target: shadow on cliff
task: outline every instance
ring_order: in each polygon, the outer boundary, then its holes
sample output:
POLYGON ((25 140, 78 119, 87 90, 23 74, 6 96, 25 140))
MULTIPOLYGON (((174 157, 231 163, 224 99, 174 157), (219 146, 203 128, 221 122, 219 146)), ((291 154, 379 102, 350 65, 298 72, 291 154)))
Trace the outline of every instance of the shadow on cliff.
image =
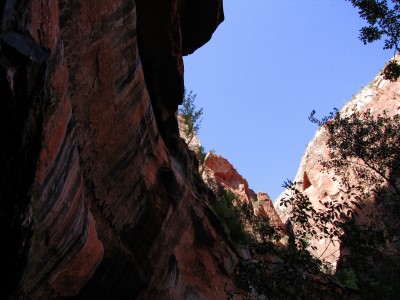
MULTIPOLYGON (((359 206, 356 210, 356 214, 353 219, 349 220, 344 229, 344 234, 341 240, 340 255, 335 276, 343 283, 355 288, 359 289, 363 299, 376 299, 380 298, 397 300, 400 293, 400 244, 399 240, 400 236, 400 223, 399 219, 400 205, 400 198, 396 191, 391 187, 387 187, 378 191, 374 200, 367 201, 359 206)), ((399 178, 398 173, 399 168, 395 168, 391 173, 391 179, 399 178)))
MULTIPOLYGON (((43 85, 44 65, 31 60, 19 50, 18 43, 10 45, 5 41, 3 34, 0 38, 0 89, 1 93, 0 110, 0 139, 2 144, 0 154, 0 236, 1 252, 0 265, 2 281, 0 294, 7 297, 16 287, 21 278, 29 246, 30 231, 29 208, 30 190, 35 171, 41 138, 42 124, 42 113, 43 105, 40 101, 43 85)), ((19 39, 12 38, 13 43, 19 39)))

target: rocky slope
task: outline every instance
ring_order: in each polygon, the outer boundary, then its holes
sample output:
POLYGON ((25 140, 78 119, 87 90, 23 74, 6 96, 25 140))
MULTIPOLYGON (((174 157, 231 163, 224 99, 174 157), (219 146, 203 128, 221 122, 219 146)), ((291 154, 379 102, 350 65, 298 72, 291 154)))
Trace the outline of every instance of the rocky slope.
MULTIPOLYGON (((321 208, 319 201, 325 202, 334 199, 340 200, 344 195, 339 184, 339 180, 333 180, 333 174, 321 171, 322 167, 319 161, 325 161, 329 160, 326 142, 328 138, 328 134, 324 127, 318 129, 313 140, 309 143, 305 153, 301 160, 299 169, 293 181, 302 183, 300 189, 304 194, 308 196, 315 208, 321 208)), ((342 108, 341 113, 344 116, 352 114, 354 112, 363 112, 369 109, 374 116, 380 114, 385 110, 389 115, 400 114, 400 81, 392 82, 383 79, 379 74, 368 86, 364 88, 355 96, 342 108)), ((316 247, 315 255, 331 263, 334 268, 341 255, 340 243, 333 244, 323 238, 322 240, 311 240, 312 245, 316 247)), ((284 191, 277 199, 274 206, 284 223, 288 217, 287 208, 280 205, 281 201, 286 195, 290 195, 290 191, 284 191)))
POLYGON ((206 189, 193 175, 198 166, 179 136, 175 113, 183 95, 183 55, 191 53, 206 42, 223 19, 222 0, 116 1, 26 1, 5 0, 0 7, 1 28, 0 37, 0 84, 2 93, 0 127, 0 183, 1 289, 0 294, 6 299, 49 299, 65 297, 80 299, 221 299, 225 297, 225 288, 231 284, 227 276, 232 272, 238 257, 218 234, 218 222, 205 204, 206 189))
POLYGON ((256 193, 250 188, 246 179, 242 177, 230 162, 222 156, 214 153, 212 151, 206 154, 202 153, 204 149, 201 144, 199 137, 195 134, 190 140, 186 135, 186 127, 180 114, 178 117, 180 135, 185 141, 190 149, 198 156, 205 156, 200 158, 201 161, 199 167, 199 171, 204 181, 210 189, 217 193, 219 188, 221 187, 229 191, 233 192, 242 203, 252 203, 255 209, 254 213, 257 215, 260 214, 269 219, 271 224, 276 228, 285 228, 275 209, 271 200, 267 193, 262 192, 256 193))
POLYGON ((220 155, 209 152, 205 158, 202 175, 204 180, 213 190, 217 190, 220 186, 234 193, 240 200, 242 202, 252 203, 255 208, 255 214, 260 214, 270 219, 270 224, 277 228, 285 228, 276 211, 270 198, 267 193, 260 192, 256 194, 249 186, 247 180, 243 178, 228 160, 220 155))

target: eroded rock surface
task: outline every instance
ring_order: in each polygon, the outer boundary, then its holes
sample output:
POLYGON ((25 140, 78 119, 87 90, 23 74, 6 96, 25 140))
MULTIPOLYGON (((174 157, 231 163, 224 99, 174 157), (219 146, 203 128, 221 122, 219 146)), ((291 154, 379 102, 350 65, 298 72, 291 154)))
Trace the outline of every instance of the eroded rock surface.
POLYGON ((220 155, 212 153, 208 153, 205 159, 202 171, 202 175, 206 183, 214 190, 217 191, 219 186, 233 192, 237 196, 241 202, 253 203, 255 210, 255 214, 260 214, 270 219, 270 222, 274 227, 283 229, 284 227, 282 222, 276 211, 270 198, 267 193, 260 192, 256 194, 249 186, 247 180, 243 178, 228 160, 220 155))
POLYGON ((192 174, 198 167, 179 136, 175 112, 183 96, 183 55, 191 53, 210 39, 213 32, 223 19, 222 0, 194 1, 187 0, 153 1, 18 1, 8 0, 1 3, 0 62, 0 83, 2 94, 0 122, 2 146, 0 154, 1 242, 2 246, 1 265, 2 284, 0 294, 6 298, 47 299, 62 297, 85 299, 221 299, 225 297, 225 287, 232 284, 228 277, 237 262, 236 255, 220 236, 213 215, 204 203, 206 195, 201 184, 192 174))

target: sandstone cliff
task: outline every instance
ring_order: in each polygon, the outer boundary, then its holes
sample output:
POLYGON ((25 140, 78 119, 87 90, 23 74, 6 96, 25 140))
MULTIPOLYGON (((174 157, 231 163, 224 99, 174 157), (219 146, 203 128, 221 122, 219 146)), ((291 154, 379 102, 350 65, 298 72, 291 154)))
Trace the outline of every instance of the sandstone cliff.
POLYGON ((283 229, 284 227, 274 207, 272 202, 267 193, 260 192, 256 194, 249 186, 247 180, 243 178, 227 159, 219 155, 212 153, 208 153, 205 158, 202 175, 204 180, 215 192, 219 186, 231 191, 237 196, 241 202, 253 203, 255 209, 254 213, 262 215, 270 219, 270 224, 277 228, 283 229))
POLYGON ((186 127, 180 115, 178 116, 180 135, 184 139, 188 146, 198 157, 203 156, 199 159, 204 161, 200 162, 199 171, 204 181, 210 189, 217 193, 219 186, 234 193, 238 198, 241 203, 252 203, 255 209, 254 213, 257 215, 259 214, 269 219, 271 224, 276 228, 285 228, 275 209, 271 200, 267 193, 262 192, 256 193, 250 188, 246 179, 242 177, 234 167, 227 159, 220 155, 210 152, 206 154, 202 153, 204 149, 201 144, 199 137, 195 135, 189 140, 185 133, 186 127))
POLYGON ((183 96, 183 55, 191 53, 208 41, 223 18, 222 0, 115 1, 26 1, 5 0, 0 6, 0 82, 2 97, 0 104, 0 138, 2 142, 0 153, 0 185, 1 287, 0 293, 4 298, 47 299, 62 297, 85 299, 222 299, 230 282, 227 276, 235 267, 237 256, 218 234, 218 222, 205 204, 206 190, 194 175, 197 165, 184 143, 180 140, 175 112, 183 96))
MULTIPOLYGON (((339 201, 344 194, 339 184, 341 178, 334 180, 334 174, 321 171, 322 167, 320 162, 329 160, 327 144, 328 134, 324 126, 318 129, 313 140, 309 143, 305 153, 301 160, 299 169, 293 181, 302 183, 300 190, 309 197, 314 207, 317 209, 322 207, 319 201, 323 202, 335 199, 339 201)), ((381 114, 384 110, 390 115, 400 114, 400 82, 391 82, 378 75, 368 86, 364 88, 355 96, 341 110, 341 115, 347 116, 355 112, 364 112, 369 109, 374 116, 381 114)), ((333 244, 323 238, 322 240, 311 240, 312 245, 316 247, 314 253, 316 257, 320 257, 330 263, 335 267, 337 262, 341 255, 340 243, 333 244)), ((283 198, 291 193, 285 190, 277 199, 274 206, 284 223, 288 219, 287 208, 280 205, 283 198)), ((363 215, 364 219, 367 216, 363 215)), ((374 209, 372 204, 372 211, 374 209)))

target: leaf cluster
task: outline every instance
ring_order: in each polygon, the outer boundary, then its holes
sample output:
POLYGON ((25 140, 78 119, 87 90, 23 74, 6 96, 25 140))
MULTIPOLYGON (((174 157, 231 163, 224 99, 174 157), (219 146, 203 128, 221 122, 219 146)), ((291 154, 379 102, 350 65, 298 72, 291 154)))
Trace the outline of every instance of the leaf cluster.
POLYGON ((387 64, 382 73, 383 77, 385 80, 396 81, 399 76, 400 78, 400 66, 397 60, 392 60, 387 64))
MULTIPOLYGON (((255 249, 257 259, 245 260, 239 264, 235 279, 237 286, 246 291, 260 293, 268 296, 268 299, 300 299, 309 280, 309 274, 319 274, 320 262, 316 259, 307 251, 301 251, 291 248, 275 250, 275 254, 273 257, 269 256, 262 256, 264 249, 255 249)), ((271 249, 267 252, 271 253, 271 249)))
POLYGON ((195 152, 197 158, 201 165, 204 165, 205 159, 205 158, 207 154, 204 147, 200 145, 197 150, 196 153, 195 152))
POLYGON ((327 145, 329 149, 329 161, 320 161, 325 171, 331 170, 342 179, 342 185, 349 194, 357 192, 359 195, 363 194, 369 198, 374 193, 383 188, 385 184, 389 184, 396 194, 400 197, 400 192, 396 182, 400 168, 400 115, 388 116, 385 111, 381 114, 375 117, 368 110, 364 112, 356 112, 349 116, 342 116, 338 113, 331 122, 326 123, 326 128, 329 134, 327 145), (351 179, 356 177, 359 184, 355 185, 351 183, 351 179), (349 176, 351 171, 354 176, 349 176))
MULTIPOLYGON (((360 16, 367 21, 368 25, 361 28, 359 39, 365 44, 370 43, 385 38, 384 45, 384 49, 394 49, 395 51, 399 51, 400 26, 400 0, 346 0, 351 2, 354 7, 358 8, 360 16)), ((383 72, 384 78, 395 82, 400 75, 400 67, 397 61, 392 61, 390 65, 387 66, 383 72)))
POLYGON ((337 243, 341 238, 343 234, 343 229, 346 224, 348 219, 358 214, 352 205, 359 206, 354 200, 349 203, 344 201, 339 201, 336 199, 323 202, 319 201, 321 207, 316 209, 307 195, 301 191, 302 182, 294 182, 287 180, 283 186, 287 191, 286 195, 282 200, 280 205, 289 208, 290 221, 294 223, 294 234, 296 246, 298 250, 305 251, 309 248, 316 251, 316 247, 308 242, 310 240, 320 240, 324 239, 329 241, 328 245, 337 243))
POLYGON ((398 45, 400 34, 400 18, 399 20, 400 6, 398 0, 346 0, 351 2, 353 6, 359 9, 360 16, 367 21, 368 25, 361 28, 360 33, 360 38, 364 44, 371 43, 382 38, 384 36, 386 36, 384 49, 390 49, 394 48, 399 51, 398 45))
POLYGON ((320 120, 314 117, 315 111, 311 112, 310 121, 324 127, 327 131, 329 136, 327 143, 329 160, 319 159, 322 166, 322 172, 333 174, 333 179, 339 182, 341 194, 340 199, 319 200, 320 205, 318 209, 314 207, 311 200, 302 190, 301 182, 286 181, 283 186, 289 191, 280 204, 289 208, 290 221, 294 223, 294 233, 296 240, 296 247, 303 250, 316 249, 306 241, 325 239, 334 244, 343 240, 344 236, 349 236, 349 223, 363 210, 363 206, 374 199, 382 203, 379 207, 387 207, 377 211, 375 216, 368 215, 373 225, 363 235, 363 242, 357 242, 361 245, 375 247, 382 246, 389 237, 390 228, 398 227, 391 217, 387 232, 383 232, 378 223, 389 219, 387 211, 398 211, 400 204, 400 196, 398 184, 400 165, 400 115, 388 116, 386 112, 374 117, 370 110, 363 112, 356 112, 348 116, 343 116, 336 110, 328 116, 320 120))

